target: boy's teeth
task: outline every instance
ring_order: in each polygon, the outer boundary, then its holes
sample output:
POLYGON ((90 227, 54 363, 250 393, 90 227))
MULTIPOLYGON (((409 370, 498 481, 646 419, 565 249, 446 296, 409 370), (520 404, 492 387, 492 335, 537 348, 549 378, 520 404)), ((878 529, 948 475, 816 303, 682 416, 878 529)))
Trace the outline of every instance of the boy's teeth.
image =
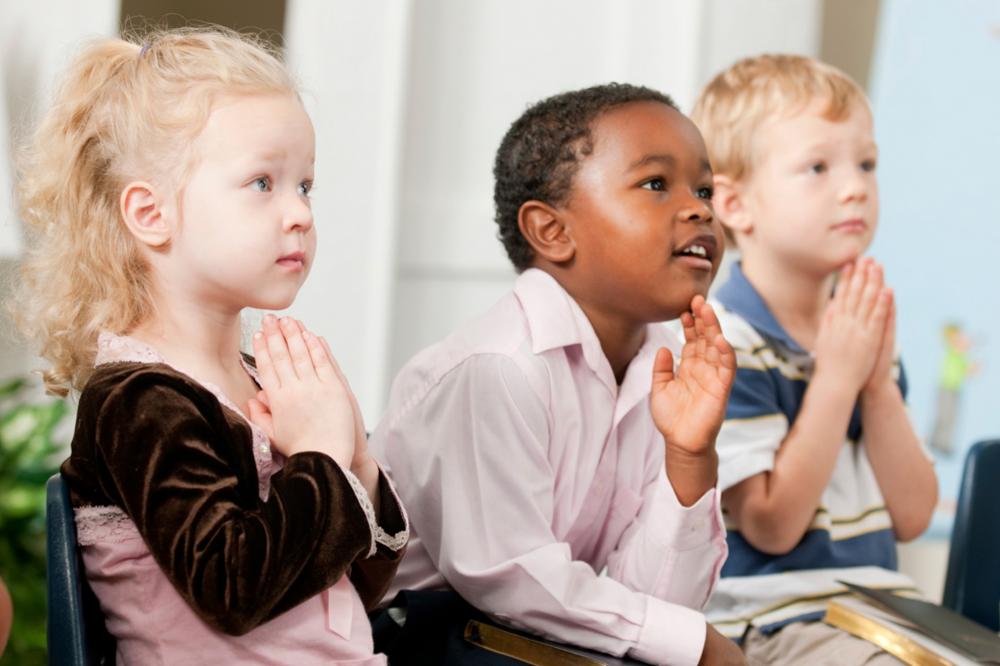
POLYGON ((703 257, 707 257, 707 252, 703 246, 696 245, 688 248, 687 252, 691 254, 703 257))

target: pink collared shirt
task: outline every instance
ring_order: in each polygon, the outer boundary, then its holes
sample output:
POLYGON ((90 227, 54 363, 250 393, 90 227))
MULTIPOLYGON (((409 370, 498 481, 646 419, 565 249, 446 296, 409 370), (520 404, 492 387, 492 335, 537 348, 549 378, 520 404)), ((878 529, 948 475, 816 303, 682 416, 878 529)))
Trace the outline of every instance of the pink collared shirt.
POLYGON ((531 268, 518 277, 514 291, 494 306, 486 315, 417 355, 395 379, 387 413, 370 440, 373 453, 388 465, 411 520, 411 541, 387 600, 399 590, 451 586, 470 602, 501 621, 562 642, 654 663, 697 664, 707 631, 702 608, 712 592, 726 555, 725 535, 716 490, 710 490, 691 507, 681 507, 664 472, 664 442, 653 424, 648 401, 655 350, 666 345, 679 356, 680 342, 662 325, 649 325, 645 342, 618 386, 590 323, 575 301, 545 272, 531 268))
MULTIPOLYGON (((121 664, 259 664, 288 665, 337 664, 355 666, 386 665, 385 655, 374 655, 371 628, 363 603, 347 575, 341 577, 334 585, 241 636, 224 635, 204 623, 179 594, 155 560, 132 519, 118 506, 87 506, 74 509, 77 531, 87 578, 102 606, 109 632, 117 638, 117 662, 121 664)), ((166 363, 156 350, 134 339, 105 333, 100 336, 96 365, 124 361, 147 363, 166 363)), ((257 471, 261 499, 268 498, 271 476, 284 466, 284 458, 272 449, 266 433, 248 420, 253 435, 253 455, 257 471)), ((344 472, 369 521, 372 533, 372 553, 377 542, 397 552, 408 540, 408 530, 391 536, 377 524, 374 510, 360 481, 348 471, 344 472)), ((242 412, 213 383, 201 382, 224 405, 242 416, 242 412)), ((256 379, 256 369, 244 362, 245 371, 256 379)))

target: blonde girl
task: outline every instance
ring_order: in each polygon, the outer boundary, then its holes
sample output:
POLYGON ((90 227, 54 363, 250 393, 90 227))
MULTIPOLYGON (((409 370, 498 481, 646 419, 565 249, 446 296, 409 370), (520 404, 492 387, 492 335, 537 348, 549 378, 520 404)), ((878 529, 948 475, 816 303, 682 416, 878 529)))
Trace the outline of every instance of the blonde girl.
POLYGON ((277 58, 259 43, 219 28, 156 33, 140 41, 108 40, 92 44, 78 55, 23 157, 18 194, 32 249, 24 265, 20 321, 50 365, 44 377, 50 392, 80 394, 71 457, 61 466, 73 503, 88 581, 99 599, 121 663, 385 663, 374 651, 365 609, 378 601, 390 582, 408 535, 405 513, 367 449, 358 407, 325 341, 291 318, 267 317, 253 339, 253 357, 240 355, 240 313, 246 307, 278 311, 289 307, 312 265, 317 240, 308 195, 313 182, 314 134, 289 73, 277 58))

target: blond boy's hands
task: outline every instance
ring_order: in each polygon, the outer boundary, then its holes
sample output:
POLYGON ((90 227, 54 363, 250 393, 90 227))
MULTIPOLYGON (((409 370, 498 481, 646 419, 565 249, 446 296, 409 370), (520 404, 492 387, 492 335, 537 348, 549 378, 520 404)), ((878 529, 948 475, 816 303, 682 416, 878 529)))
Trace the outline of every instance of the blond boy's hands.
POLYGON ((278 321, 272 314, 264 318, 261 331, 254 335, 253 344, 258 372, 263 390, 257 399, 249 400, 250 419, 267 433, 276 449, 287 457, 307 450, 326 453, 345 469, 349 469, 354 459, 358 440, 353 397, 324 341, 301 327, 295 320, 285 317, 278 321))
POLYGON ((880 348, 871 376, 862 388, 862 393, 869 393, 889 387, 896 387, 896 382, 892 375, 892 371, 895 359, 896 306, 892 292, 889 290, 888 316, 887 317, 880 348))
POLYGON ((710 305, 699 295, 692 300, 691 312, 684 313, 681 317, 685 341, 678 370, 674 372, 672 353, 664 347, 659 350, 654 363, 650 403, 654 423, 663 436, 668 446, 693 455, 714 451, 714 442, 724 418, 728 396, 735 375, 736 365, 735 354, 723 336, 718 319, 710 305))
POLYGON ((831 383, 836 389, 856 395, 872 378, 881 355, 886 336, 886 328, 892 306, 892 292, 884 285, 882 269, 874 260, 866 257, 847 265, 842 272, 833 297, 825 312, 816 341, 816 362, 815 381, 831 383))

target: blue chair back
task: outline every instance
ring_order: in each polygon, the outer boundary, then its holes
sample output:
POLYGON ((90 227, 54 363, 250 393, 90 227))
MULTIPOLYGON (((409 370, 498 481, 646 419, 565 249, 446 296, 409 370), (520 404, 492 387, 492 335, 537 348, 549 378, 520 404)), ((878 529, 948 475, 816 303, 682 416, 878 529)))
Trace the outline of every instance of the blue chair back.
POLYGON ((943 601, 943 605, 995 631, 1000 630, 1000 534, 1000 521, 996 518, 1000 505, 1000 440, 976 442, 967 453, 951 539, 943 601))
POLYGON ((49 479, 46 486, 47 496, 47 606, 48 610, 47 645, 49 664, 53 666, 87 666, 115 663, 115 643, 105 629, 104 619, 95 596, 85 580, 77 542, 74 515, 70 504, 68 491, 61 475, 57 474, 49 479))

